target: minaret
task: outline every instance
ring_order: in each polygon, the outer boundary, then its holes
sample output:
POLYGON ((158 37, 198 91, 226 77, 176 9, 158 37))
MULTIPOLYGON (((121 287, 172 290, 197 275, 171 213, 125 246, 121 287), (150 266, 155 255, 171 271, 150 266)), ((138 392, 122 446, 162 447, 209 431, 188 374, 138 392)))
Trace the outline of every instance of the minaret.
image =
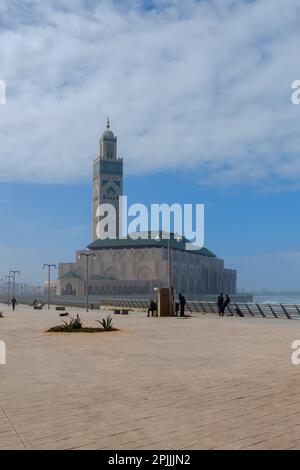
MULTIPOLYGON (((117 157, 117 138, 111 130, 109 118, 108 117, 106 128, 100 139, 100 149, 99 156, 94 160, 93 169, 94 167, 93 178, 93 242, 98 238, 96 231, 98 220, 96 214, 99 204, 108 203, 112 204, 116 209, 117 222, 119 219, 119 197, 123 195, 123 159, 117 157)), ((118 223, 117 224, 117 238, 119 238, 119 228, 118 223)))

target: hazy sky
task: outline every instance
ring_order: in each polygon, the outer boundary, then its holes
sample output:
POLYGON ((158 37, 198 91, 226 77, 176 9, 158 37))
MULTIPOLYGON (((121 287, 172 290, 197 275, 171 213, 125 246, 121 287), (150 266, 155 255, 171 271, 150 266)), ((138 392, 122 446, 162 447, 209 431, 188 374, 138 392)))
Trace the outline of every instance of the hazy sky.
POLYGON ((74 250, 89 244, 91 237, 91 165, 98 152, 98 142, 108 114, 119 140, 119 154, 125 158, 126 191, 133 202, 200 202, 206 204, 206 245, 239 271, 239 286, 248 289, 297 289, 300 276, 299 208, 300 140, 300 107, 291 104, 291 82, 300 78, 300 57, 296 47, 300 42, 300 4, 298 0, 227 0, 87 1, 79 0, 40 1, 0 0, 0 78, 7 84, 7 104, 0 107, 0 277, 9 269, 20 268, 24 281, 42 283, 40 265, 44 262, 72 261, 74 250))

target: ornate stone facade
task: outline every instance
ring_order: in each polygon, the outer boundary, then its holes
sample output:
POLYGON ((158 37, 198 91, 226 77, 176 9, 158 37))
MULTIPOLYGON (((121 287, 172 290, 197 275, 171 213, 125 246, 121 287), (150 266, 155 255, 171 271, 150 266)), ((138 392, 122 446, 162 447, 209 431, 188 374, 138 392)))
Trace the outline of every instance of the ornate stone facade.
POLYGON ((97 240, 97 227, 99 220, 97 213, 99 205, 107 203, 111 204, 115 207, 116 211, 117 226, 116 235, 118 238, 119 202, 119 198, 123 193, 123 159, 117 157, 117 138, 110 129, 110 123, 107 119, 107 128, 102 135, 100 142, 100 152, 98 157, 94 160, 93 167, 93 240, 97 240))
MULTIPOLYGON (((168 279, 168 251, 165 245, 167 240, 155 241, 143 241, 143 247, 139 244, 135 247, 136 241, 129 241, 124 245, 124 241, 120 241, 120 246, 107 246, 93 248, 95 259, 90 261, 89 293, 94 295, 133 294, 152 293, 155 286, 167 285, 168 279)), ((171 251, 172 282, 176 292, 183 292, 187 294, 214 294, 220 291, 233 294, 236 292, 236 270, 224 269, 224 261, 218 258, 208 250, 204 249, 197 252, 184 250, 181 244, 177 244, 181 246, 174 246, 171 251)), ((72 294, 83 295, 86 291, 86 267, 85 260, 79 260, 72 264, 59 264, 59 280, 57 286, 57 294, 72 294)))
MULTIPOLYGON (((90 260, 89 277, 88 285, 90 294, 99 295, 114 295, 152 294, 155 286, 159 287, 168 284, 168 241, 158 236, 147 240, 143 239, 133 240, 129 237, 125 239, 107 240, 98 240, 96 229, 98 221, 96 214, 98 205, 108 202, 114 204, 118 212, 119 197, 123 194, 123 160, 117 158, 117 139, 112 132, 108 121, 106 130, 103 134, 100 141, 100 156, 94 161, 93 196, 93 243, 88 246, 89 251, 94 253, 95 258, 90 260)), ((224 269, 224 261, 205 248, 195 251, 186 250, 186 240, 178 241, 173 237, 170 242, 172 282, 177 293, 181 292, 187 295, 216 294, 221 291, 232 294, 236 293, 236 270, 224 269)), ((87 289, 86 274, 86 259, 78 259, 79 251, 74 263, 59 263, 59 279, 51 284, 52 292, 61 295, 84 295, 87 289)))

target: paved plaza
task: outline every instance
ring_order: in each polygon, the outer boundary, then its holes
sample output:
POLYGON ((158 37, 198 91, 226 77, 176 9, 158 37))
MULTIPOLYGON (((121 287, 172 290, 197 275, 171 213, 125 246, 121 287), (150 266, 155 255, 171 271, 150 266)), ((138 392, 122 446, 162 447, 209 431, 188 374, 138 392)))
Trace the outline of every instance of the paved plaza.
MULTIPOLYGON (((0 306, 6 317, 0 320, 0 340, 5 341, 7 348, 7 365, 0 367, 0 449, 252 449, 300 449, 300 366, 291 365, 291 343, 300 337, 300 322, 287 320, 198 316, 191 318, 147 318, 141 313, 113 317, 119 332, 92 334, 48 334, 46 329, 62 322, 55 310, 34 311, 31 307, 19 306, 16 312, 11 312, 4 306, 0 306)), ((98 326, 93 320, 104 317, 104 312, 81 312, 85 325, 98 326)))

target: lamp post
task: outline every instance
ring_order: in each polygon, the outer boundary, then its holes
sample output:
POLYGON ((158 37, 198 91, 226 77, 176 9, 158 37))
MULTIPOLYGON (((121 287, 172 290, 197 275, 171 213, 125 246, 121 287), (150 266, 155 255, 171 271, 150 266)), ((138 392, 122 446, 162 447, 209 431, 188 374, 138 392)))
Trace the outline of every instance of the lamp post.
MULTIPOLYGON (((168 239, 167 240, 167 250, 168 256, 167 254, 168 260, 168 281, 169 301, 169 315, 173 315, 174 313, 173 295, 172 282, 172 264, 171 243, 171 232, 168 239)), ((182 237, 178 235, 177 234, 176 239, 178 243, 182 241, 182 237)), ((161 240, 161 236, 160 235, 154 238, 157 240, 161 240)), ((172 238, 175 239, 175 233, 172 238)))
POLYGON ((156 314, 157 318, 159 316, 158 307, 158 297, 159 287, 155 286, 154 289, 155 294, 156 310, 156 314))
POLYGON ((42 268, 43 269, 48 268, 48 310, 50 310, 50 295, 51 277, 51 268, 54 268, 56 270, 57 268, 55 264, 44 264, 42 268))
POLYGON ((16 270, 10 270, 9 275, 12 275, 13 279, 13 286, 12 293, 14 299, 15 297, 15 280, 16 274, 20 275, 21 274, 20 271, 16 270))
POLYGON ((78 257, 79 260, 85 257, 86 259, 86 312, 90 311, 89 310, 89 258, 95 259, 95 255, 94 253, 86 252, 81 252, 78 257))
POLYGON ((10 303, 10 291, 11 279, 14 277, 11 275, 6 275, 5 278, 8 279, 8 284, 7 288, 8 286, 7 293, 7 304, 9 307, 10 303))
POLYGON ((173 315, 174 311, 173 310, 172 291, 172 274, 171 255, 171 235, 170 233, 170 238, 168 238, 168 279, 169 299, 169 315, 173 315))
MULTIPOLYGON (((167 271, 168 283, 169 303, 169 315, 171 315, 175 312, 173 312, 172 290, 172 275, 171 254, 171 232, 168 239, 167 240, 167 257, 168 267, 167 271)), ((159 235, 155 237, 155 239, 161 241, 163 235, 159 235)))
MULTIPOLYGON (((0 283, 4 283, 5 282, 4 279, 0 279, 0 283)), ((1 290, 2 292, 2 289, 1 290)), ((4 293, 4 290, 3 291, 4 293)))

